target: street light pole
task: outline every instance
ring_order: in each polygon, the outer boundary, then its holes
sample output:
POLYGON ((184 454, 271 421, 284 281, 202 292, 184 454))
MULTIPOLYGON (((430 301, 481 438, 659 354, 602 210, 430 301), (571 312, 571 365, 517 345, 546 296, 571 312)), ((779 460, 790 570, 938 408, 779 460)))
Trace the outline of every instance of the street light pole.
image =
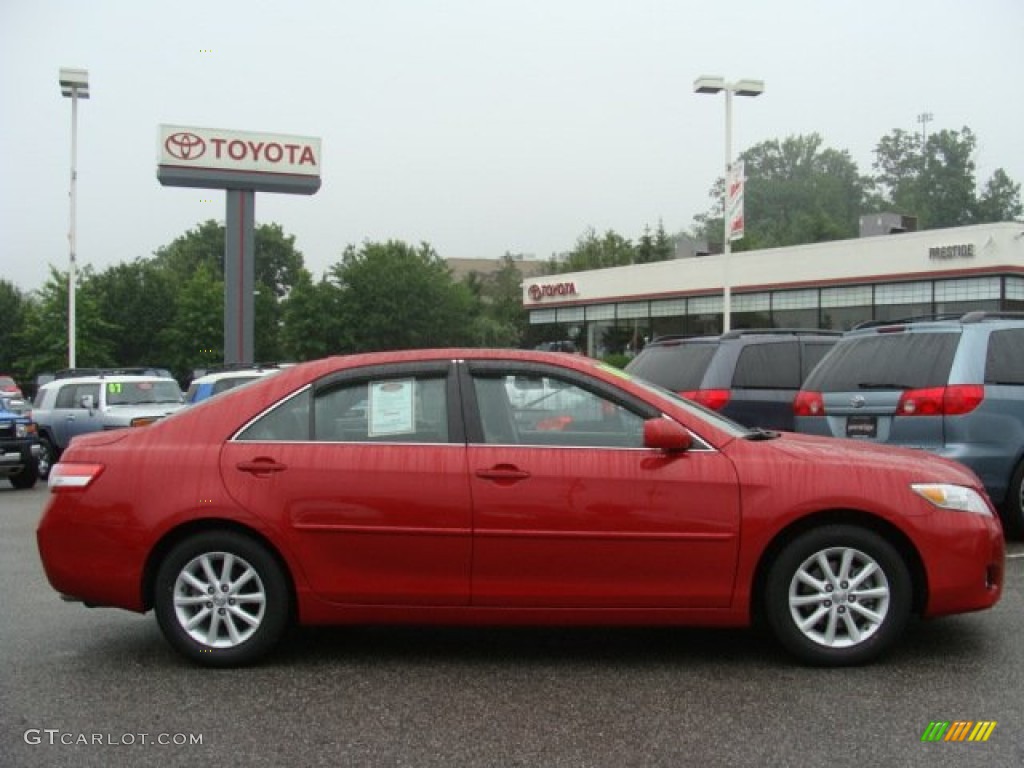
POLYGON ((89 98, 87 70, 79 69, 61 68, 60 73, 60 82, 62 93, 65 97, 70 97, 72 102, 71 149, 70 199, 69 246, 68 322, 68 368, 76 368, 76 309, 75 302, 76 280, 76 213, 77 191, 77 111, 79 98, 89 98))
POLYGON ((730 267, 731 247, 729 213, 729 185, 732 168, 732 94, 754 97, 764 92, 764 81, 745 79, 730 83, 718 76, 703 76, 694 81, 694 92, 704 94, 715 94, 721 91, 725 91, 725 181, 723 199, 723 334, 731 330, 731 282, 730 267))

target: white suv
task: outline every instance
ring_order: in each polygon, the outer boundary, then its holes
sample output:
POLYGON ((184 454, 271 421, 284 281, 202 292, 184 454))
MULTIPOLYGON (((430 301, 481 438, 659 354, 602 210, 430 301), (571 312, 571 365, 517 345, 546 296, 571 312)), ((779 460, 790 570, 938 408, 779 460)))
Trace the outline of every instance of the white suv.
POLYGON ((181 391, 175 379, 161 376, 106 373, 91 375, 57 378, 39 388, 33 403, 33 418, 38 426, 41 444, 40 477, 46 478, 51 467, 75 435, 96 431, 146 425, 185 406, 181 391))

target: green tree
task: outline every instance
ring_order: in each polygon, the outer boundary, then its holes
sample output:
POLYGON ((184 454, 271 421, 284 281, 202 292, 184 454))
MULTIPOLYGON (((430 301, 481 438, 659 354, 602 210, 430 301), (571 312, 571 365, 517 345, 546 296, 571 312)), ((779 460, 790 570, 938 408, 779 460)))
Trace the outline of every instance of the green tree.
POLYGON ((109 340, 113 346, 112 355, 119 365, 166 365, 166 351, 160 342, 161 331, 172 324, 178 298, 178 283, 170 271, 161 268, 151 259, 137 258, 134 262, 115 265, 96 275, 90 283, 96 294, 100 314, 111 330, 109 340))
POLYGON ((21 336, 30 299, 25 295, 12 283, 4 279, 0 279, 0 317, 3 321, 0 325, 0 373, 12 375, 20 382, 26 378, 27 372, 19 368, 24 350, 21 336))
MULTIPOLYGON (((745 236, 733 246, 736 251, 855 237, 870 181, 862 177, 848 152, 824 147, 822 137, 818 133, 762 142, 741 153, 740 158, 744 161, 746 181, 744 193, 745 236)), ((721 245, 723 234, 722 210, 724 178, 718 178, 710 193, 715 203, 710 211, 695 217, 697 234, 709 242, 721 245)))
MULTIPOLYGON (((255 357, 259 360, 278 360, 283 354, 285 346, 280 337, 283 320, 283 302, 304 269, 302 254, 295 247, 294 236, 286 235, 278 223, 256 225, 254 236, 254 256, 255 326, 254 331, 255 357)), ((213 220, 208 220, 166 246, 159 248, 154 257, 156 264, 167 271, 179 283, 189 280, 202 266, 213 279, 224 282, 225 226, 213 220)))
POLYGON ((631 242, 612 230, 608 230, 604 235, 599 237, 591 226, 578 238, 574 247, 564 258, 550 260, 548 266, 549 272, 553 274, 580 271, 632 264, 636 259, 636 251, 631 242))
POLYGON ((977 140, 970 128, 964 127, 960 131, 944 130, 932 133, 923 144, 920 136, 897 129, 881 139, 876 147, 874 164, 877 193, 870 206, 875 210, 892 210, 917 217, 919 229, 929 229, 960 226, 970 224, 1012 220, 1022 214, 1020 186, 1012 181, 1002 168, 997 169, 984 185, 980 193, 977 189, 975 155, 977 140))
POLYGON ((672 257, 674 249, 673 243, 664 229, 663 222, 659 219, 658 227, 652 237, 649 227, 645 227, 643 235, 639 239, 634 254, 634 263, 647 263, 667 260, 672 257))
POLYGON ((487 275, 472 273, 463 281, 479 305, 473 321, 473 343, 480 346, 501 347, 517 347, 524 337, 527 323, 527 315, 522 302, 522 274, 513 255, 507 252, 501 259, 499 269, 487 275))
MULTIPOLYGON (((40 372, 57 370, 68 366, 68 275, 50 266, 50 278, 26 305, 20 337, 23 352, 15 366, 31 378, 40 372)), ((75 311, 76 367, 99 367, 116 365, 114 345, 110 340, 115 330, 104 318, 100 310, 100 300, 91 268, 87 266, 76 272, 75 311)))
POLYGON ((222 362, 224 358, 223 341, 224 285, 208 264, 199 263, 194 273, 178 286, 173 319, 169 325, 158 333, 158 341, 163 351, 163 360, 183 377, 193 370, 222 362))
POLYGON ((471 293, 465 285, 454 281, 446 264, 427 243, 416 248, 397 240, 384 243, 367 242, 358 248, 350 245, 345 250, 340 261, 329 269, 330 278, 340 290, 340 311, 347 331, 345 341, 352 352, 469 344, 472 336, 467 320, 472 315, 473 305, 471 293))
POLYGON ((338 353, 353 346, 341 313, 341 290, 324 275, 316 284, 307 270, 301 269, 297 275, 289 294, 283 303, 281 338, 284 358, 299 361, 314 359, 338 353))

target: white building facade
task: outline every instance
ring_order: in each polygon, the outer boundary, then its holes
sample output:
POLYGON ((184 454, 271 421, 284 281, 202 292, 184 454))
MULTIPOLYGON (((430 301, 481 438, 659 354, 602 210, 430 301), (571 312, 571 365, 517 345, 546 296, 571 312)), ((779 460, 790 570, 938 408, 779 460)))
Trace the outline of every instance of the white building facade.
MULTIPOLYGON (((1024 223, 1011 222, 878 236, 789 247, 732 253, 728 265, 732 298, 731 328, 817 328, 846 330, 861 322, 975 311, 1024 311, 1024 223)), ((588 354, 631 353, 647 339, 672 334, 712 334, 721 332, 726 263, 721 255, 715 255, 524 279, 523 297, 535 338, 572 339, 588 354)))

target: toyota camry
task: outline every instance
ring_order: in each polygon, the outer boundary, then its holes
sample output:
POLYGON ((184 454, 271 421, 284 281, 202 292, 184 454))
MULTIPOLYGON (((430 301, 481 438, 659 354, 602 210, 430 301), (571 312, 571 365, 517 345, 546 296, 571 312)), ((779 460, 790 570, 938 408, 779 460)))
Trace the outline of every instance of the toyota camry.
POLYGON ((50 498, 38 529, 38 543, 47 578, 58 593, 86 604, 152 612, 172 647, 201 665, 228 666, 253 662, 272 650, 290 625, 377 623, 460 624, 745 626, 763 622, 781 645, 807 664, 844 665, 867 662, 893 645, 912 616, 928 618, 989 608, 1000 600, 1005 546, 998 517, 972 471, 930 454, 836 439, 752 430, 589 358, 548 352, 468 349, 404 351, 329 358, 300 365, 177 413, 145 429, 104 432, 76 438, 50 473, 50 498))

